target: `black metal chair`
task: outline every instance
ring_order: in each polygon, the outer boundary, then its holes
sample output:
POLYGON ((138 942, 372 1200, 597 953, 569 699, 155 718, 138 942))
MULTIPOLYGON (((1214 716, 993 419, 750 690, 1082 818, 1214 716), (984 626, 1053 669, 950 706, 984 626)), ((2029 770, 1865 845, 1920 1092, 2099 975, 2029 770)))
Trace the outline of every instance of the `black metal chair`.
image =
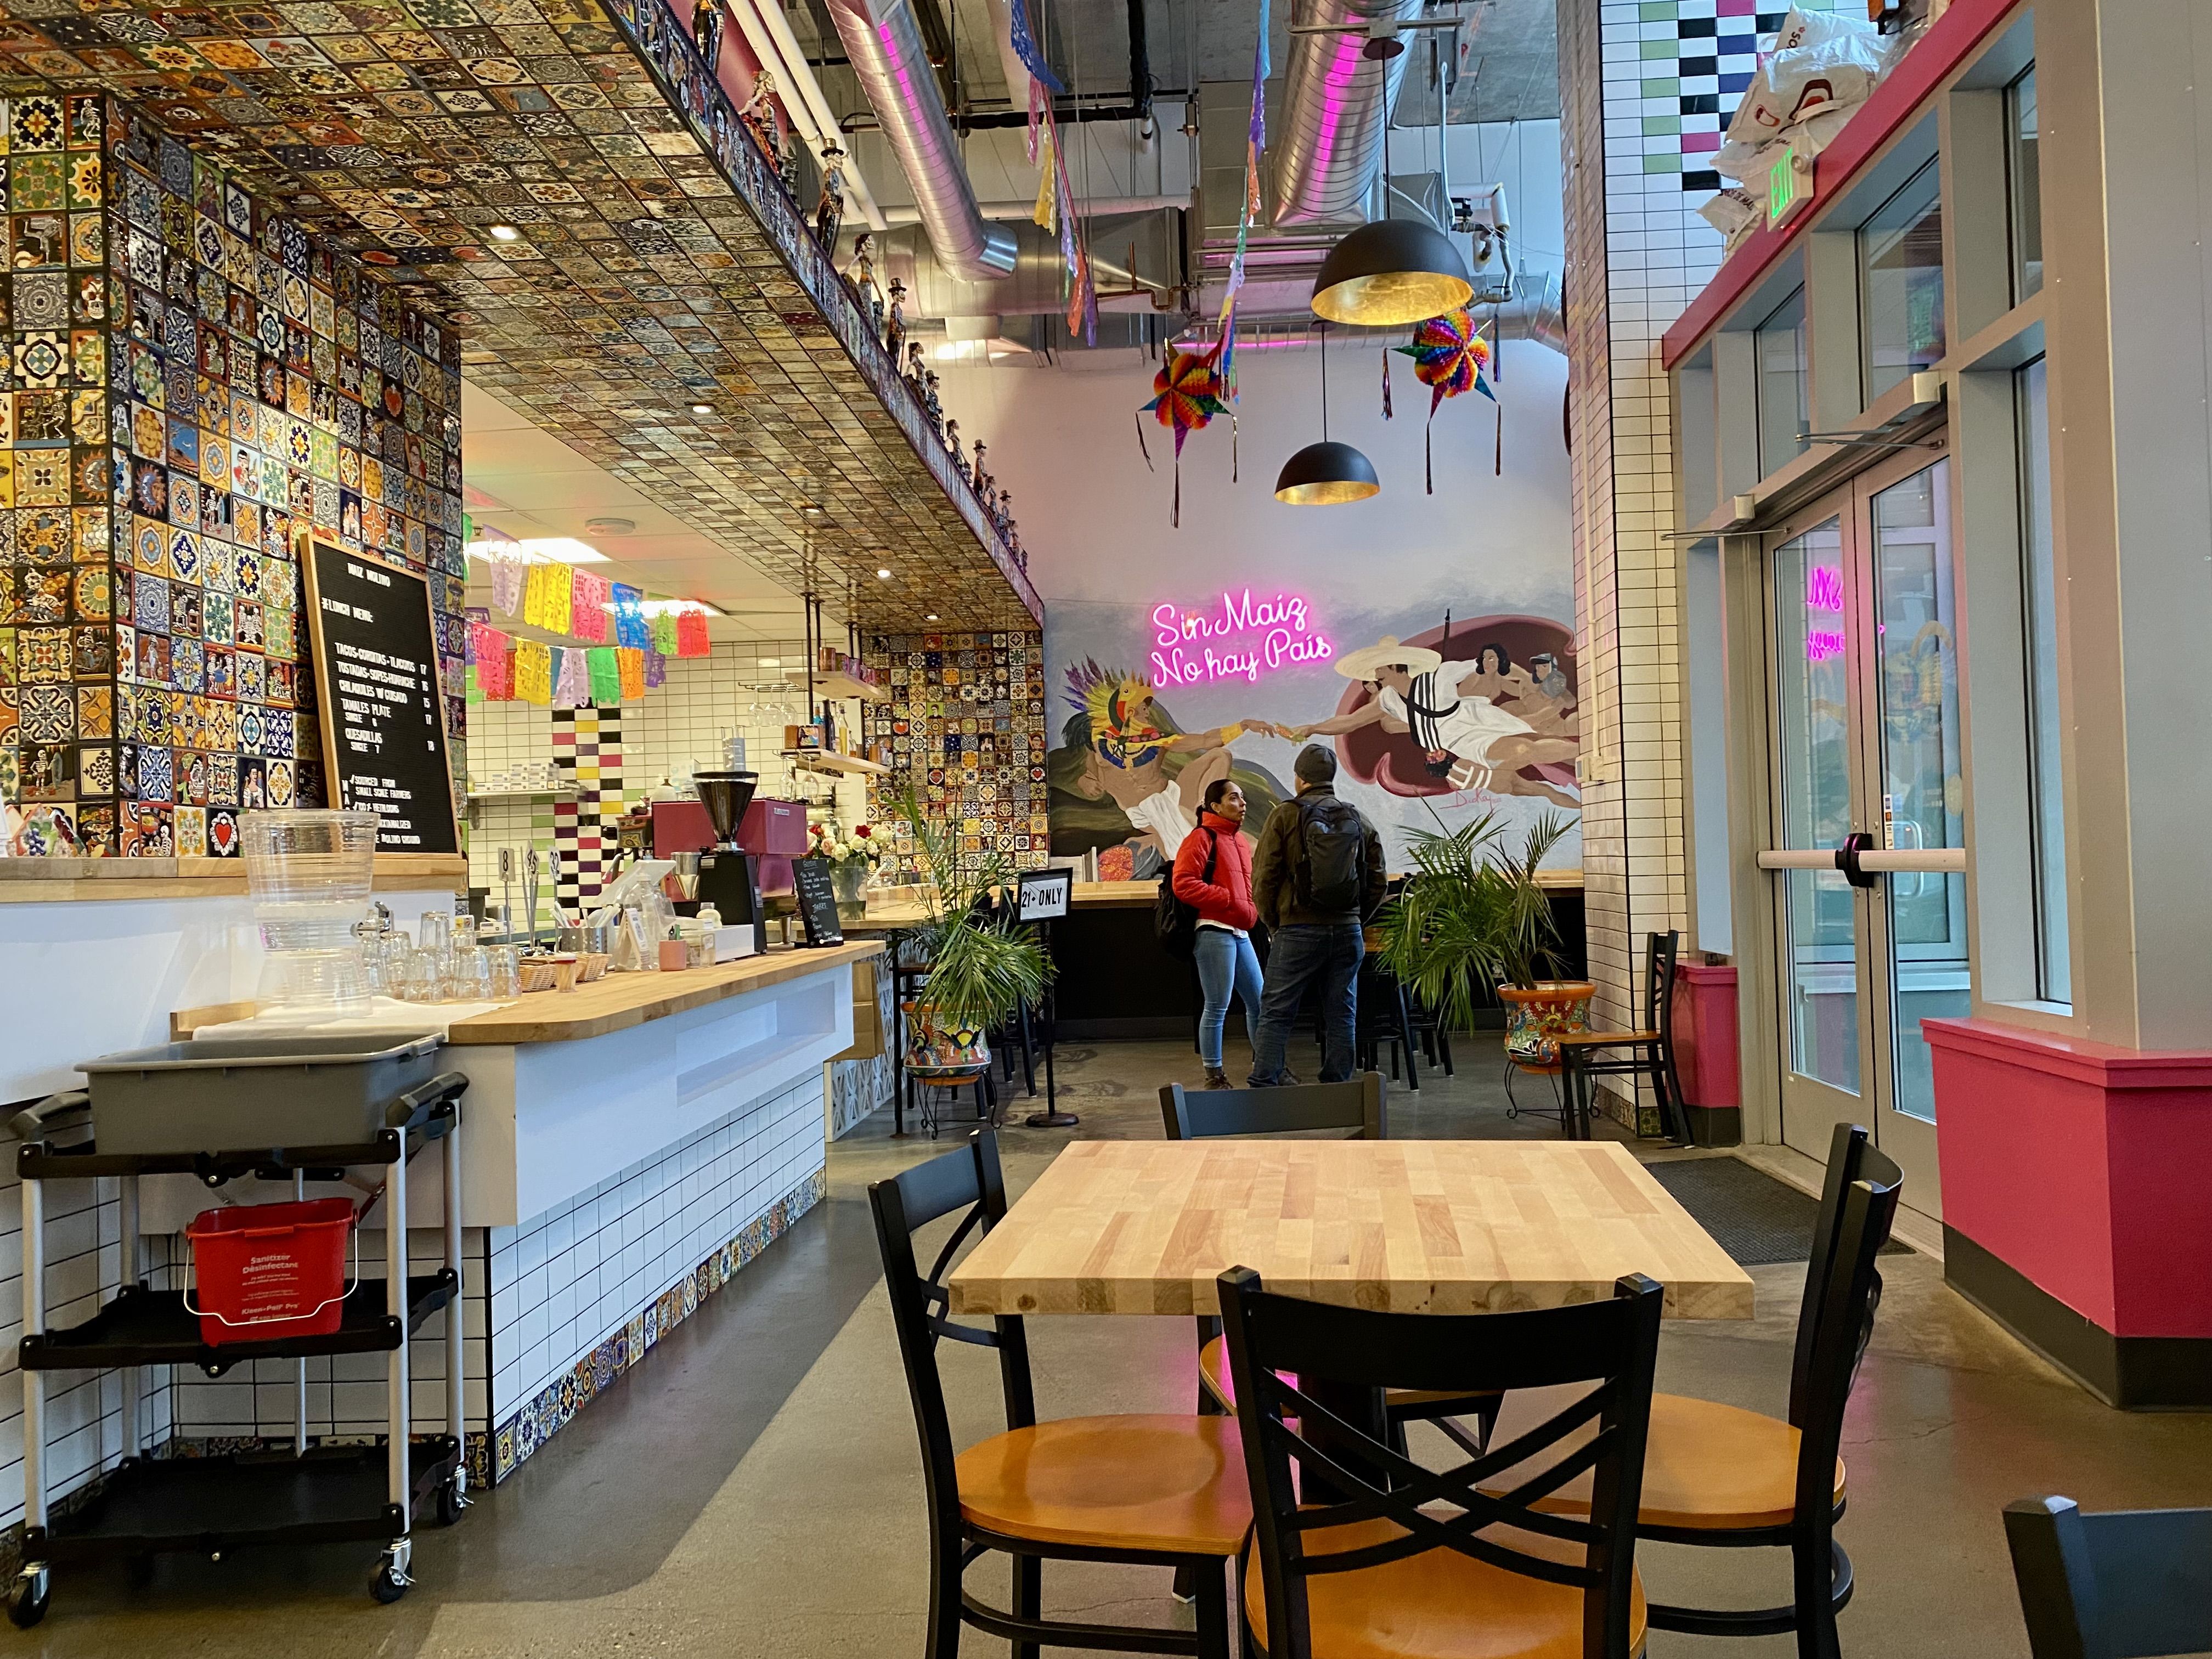
POLYGON ((1002 1218, 1007 1208, 994 1133, 979 1130, 967 1145, 869 1187, 891 1308, 921 1445, 930 1530, 931 1592, 926 1659, 957 1659, 963 1623, 1011 1643, 1017 1659, 1036 1659, 1041 1645, 1230 1658, 1224 1567, 1249 1524, 1250 1506, 1235 1426, 1217 1418, 1131 1415, 1036 1421, 1023 1320, 999 1316, 988 1330, 953 1322, 941 1279, 963 1243, 1002 1218), (1042 1562, 1048 1559, 1161 1565, 1178 1569, 1196 1591, 1196 1632, 1047 1620, 1041 1615, 1042 1562), (1008 1429, 956 1454, 935 1352, 940 1338, 996 1349, 1008 1429), (967 1567, 991 1551, 1012 1557, 1012 1611, 1004 1613, 969 1595, 963 1582, 967 1567), (914 1230, 966 1210, 925 1275, 913 1249, 914 1230))
POLYGON ((1663 1133, 1679 1144, 1686 1144, 1690 1138, 1673 1044, 1672 989, 1680 941, 1679 932, 1648 933, 1641 1024, 1636 1030, 1565 1034, 1557 1039, 1564 1085, 1563 1129, 1569 1138, 1589 1139, 1589 1113, 1592 1104, 1589 1079, 1602 1075, 1648 1076, 1657 1099, 1663 1133))
POLYGON ((1417 1651, 1430 1659, 1470 1654, 1582 1655, 1583 1659, 1632 1659, 1644 1651, 1646 1617, 1634 1567, 1637 1517, 1662 1300, 1661 1286, 1640 1274, 1620 1279, 1608 1301, 1534 1311, 1453 1316, 1372 1312, 1269 1293, 1250 1268, 1223 1273, 1218 1291, 1254 1504, 1254 1543, 1243 1565, 1242 1607, 1253 1638, 1272 1659, 1313 1659, 1314 1655, 1417 1651), (1565 1382, 1585 1384, 1588 1392, 1510 1443, 1439 1473, 1408 1459, 1382 1430, 1386 1389, 1503 1391, 1565 1382), (1579 1478, 1593 1492, 1582 1515, 1549 1513, 1545 1498, 1579 1478), (1501 1496, 1486 1486, 1502 1470, 1518 1466, 1524 1476, 1501 1496))
POLYGON ((2212 1651, 2212 1509, 2082 1513, 2070 1498, 2048 1497, 2014 1501, 2004 1509, 2004 1522, 2033 1659, 2152 1659, 2212 1651))
POLYGON ((1389 1075, 1392 1082, 1398 1081, 1402 1054, 1407 1085, 1416 1093, 1420 1089, 1416 1031, 1410 998, 1403 985, 1371 951, 1364 959, 1359 971, 1355 1030, 1355 1064, 1364 1070, 1380 1071, 1381 1048, 1387 1042, 1390 1049, 1389 1075))
MULTIPOLYGON (((1853 1594, 1852 1565, 1833 1533, 1844 1510, 1845 1471, 1838 1455, 1844 1412, 1880 1302, 1881 1281, 1875 1258, 1890 1234, 1903 1179, 1894 1163, 1869 1145, 1864 1128, 1839 1124, 1833 1139, 1798 1322, 1787 1420, 1692 1397, 1655 1395, 1638 1529, 1647 1540, 1726 1548, 1777 1547, 1791 1551, 1794 1594, 1790 1606, 1755 1610, 1718 1610, 1651 1604, 1652 1627, 1698 1635, 1749 1636, 1796 1632, 1801 1659, 1838 1659, 1837 1616, 1853 1594)), ((1492 1438, 1510 1439, 1528 1414, 1542 1413, 1556 1401, 1510 1399, 1492 1438)), ((1546 1501, 1565 1512, 1588 1502, 1586 1489, 1571 1486, 1546 1501)))

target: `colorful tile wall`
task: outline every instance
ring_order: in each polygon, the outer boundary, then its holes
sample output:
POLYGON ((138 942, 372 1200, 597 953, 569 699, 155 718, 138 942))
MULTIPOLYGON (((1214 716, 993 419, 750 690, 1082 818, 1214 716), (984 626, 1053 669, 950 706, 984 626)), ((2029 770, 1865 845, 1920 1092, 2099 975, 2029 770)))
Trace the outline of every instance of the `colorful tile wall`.
POLYGON ((120 103, 93 94, 20 94, 3 100, 8 141, 11 354, 0 523, 0 805, 29 821, 21 851, 228 857, 239 811, 320 801, 319 746, 293 532, 303 528, 430 574, 449 685, 447 717, 457 744, 463 732, 458 341, 367 278, 358 264, 311 245, 301 226, 246 194, 223 168, 120 103))
POLYGON ((885 673, 891 699, 867 706, 866 733, 871 741, 890 740, 893 775, 871 780, 871 817, 890 830, 896 862, 913 866, 916 854, 910 829, 899 817, 899 802, 910 789, 930 821, 957 838, 959 855, 971 867, 987 854, 1005 854, 1023 868, 1043 865, 1048 848, 1042 635, 1025 631, 882 635, 866 659, 885 673))
POLYGON ((550 710, 553 757, 565 784, 576 791, 575 799, 552 801, 554 831, 554 898, 562 907, 571 909, 600 895, 603 871, 611 863, 617 842, 617 824, 625 810, 621 706, 550 710))

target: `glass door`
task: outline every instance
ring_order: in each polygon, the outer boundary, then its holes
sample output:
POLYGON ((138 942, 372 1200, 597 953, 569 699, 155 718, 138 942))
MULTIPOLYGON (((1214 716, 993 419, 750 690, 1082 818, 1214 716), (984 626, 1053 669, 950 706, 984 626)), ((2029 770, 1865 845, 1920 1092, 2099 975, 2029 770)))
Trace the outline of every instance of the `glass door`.
POLYGON ((1908 451, 1779 527, 1769 541, 1772 678, 1773 846, 1759 859, 1776 882, 1784 1140, 1823 1159, 1837 1121, 1863 1122, 1911 1177, 1914 1207, 1938 1213, 1932 1074, 1920 1019, 1970 1012, 1957 672, 1960 627, 1950 548, 1948 464, 1908 451))

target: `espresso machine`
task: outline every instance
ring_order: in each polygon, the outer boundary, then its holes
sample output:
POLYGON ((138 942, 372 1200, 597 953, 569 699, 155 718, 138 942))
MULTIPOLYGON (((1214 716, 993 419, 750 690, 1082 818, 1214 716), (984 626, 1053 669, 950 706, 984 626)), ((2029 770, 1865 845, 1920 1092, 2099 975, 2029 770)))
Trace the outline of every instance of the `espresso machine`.
POLYGON ((753 931, 753 951, 757 954, 767 949, 765 915, 753 855, 738 847, 738 830, 759 784, 757 772, 725 771, 695 773, 693 781, 713 830, 714 846, 697 854, 695 899, 713 905, 727 927, 750 926, 753 931))

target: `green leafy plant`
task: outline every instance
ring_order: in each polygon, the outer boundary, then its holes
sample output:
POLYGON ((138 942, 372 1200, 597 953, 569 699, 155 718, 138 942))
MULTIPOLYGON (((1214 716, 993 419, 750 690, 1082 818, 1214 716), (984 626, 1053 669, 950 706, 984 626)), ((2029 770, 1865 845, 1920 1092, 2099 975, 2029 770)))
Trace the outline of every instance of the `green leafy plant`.
POLYGON ((1015 866, 1005 855, 990 852, 964 866, 951 842, 925 817, 910 790, 898 802, 898 813, 912 829, 928 875, 923 887, 928 918, 912 935, 917 953, 931 964, 918 1010, 936 1025, 989 1027, 1009 1018, 1022 1003, 1036 1000, 1050 977, 1050 961, 1031 927, 1013 919, 1011 907, 994 903, 997 894, 1015 885, 1015 866))
POLYGON ((1471 1028, 1476 982, 1531 988, 1559 971, 1561 942, 1547 896, 1535 878, 1538 867, 1572 825, 1562 816, 1547 812, 1533 823, 1517 854, 1499 846, 1509 828, 1492 811, 1454 830, 1411 830, 1407 849, 1413 868, 1402 890, 1377 918, 1384 964, 1451 1027, 1471 1028))

